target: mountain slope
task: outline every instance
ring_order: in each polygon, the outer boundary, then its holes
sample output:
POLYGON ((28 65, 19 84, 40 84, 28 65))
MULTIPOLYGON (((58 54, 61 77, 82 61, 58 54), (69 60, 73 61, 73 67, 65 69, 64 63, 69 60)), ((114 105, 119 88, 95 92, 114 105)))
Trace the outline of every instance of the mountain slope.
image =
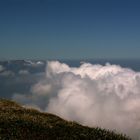
POLYGON ((32 109, 27 109, 22 107, 16 103, 12 101, 1 99, 0 100, 0 140, 52 140, 129 140, 131 139, 126 137, 120 134, 116 134, 112 132, 98 128, 91 128, 83 126, 80 125, 74 122, 69 122, 62 119, 57 116, 50 114, 46 113, 42 113, 36 110, 32 109))

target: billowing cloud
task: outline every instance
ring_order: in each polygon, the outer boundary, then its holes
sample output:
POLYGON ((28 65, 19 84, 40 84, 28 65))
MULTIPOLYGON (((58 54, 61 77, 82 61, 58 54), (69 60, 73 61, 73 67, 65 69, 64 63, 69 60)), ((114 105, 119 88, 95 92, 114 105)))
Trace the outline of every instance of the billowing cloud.
POLYGON ((46 73, 46 77, 40 81, 31 88, 31 95, 23 95, 15 94, 13 98, 29 106, 31 105, 36 107, 44 111, 50 112, 58 115, 66 119, 71 120, 77 121, 84 125, 93 126, 93 127, 97 126, 109 129, 117 130, 118 132, 122 132, 134 138, 138 137, 140 130, 140 73, 127 68, 123 68, 117 65, 111 65, 107 63, 105 66, 97 64, 95 65, 88 63, 82 63, 80 67, 70 67, 66 64, 55 61, 48 62, 46 73))

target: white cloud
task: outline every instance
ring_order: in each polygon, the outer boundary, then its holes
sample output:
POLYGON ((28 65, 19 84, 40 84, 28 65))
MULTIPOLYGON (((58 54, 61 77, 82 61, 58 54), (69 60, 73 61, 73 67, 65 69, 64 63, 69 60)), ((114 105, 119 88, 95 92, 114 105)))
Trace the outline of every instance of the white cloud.
POLYGON ((15 73, 9 70, 6 70, 4 66, 0 65, 0 76, 7 76, 5 77, 10 76, 14 76, 15 74, 15 73))
POLYGON ((5 77, 11 76, 15 76, 15 73, 9 70, 7 70, 2 72, 1 71, 0 76, 7 76, 5 77))
POLYGON ((40 61, 35 62, 35 61, 28 60, 24 61, 26 62, 24 65, 35 67, 38 67, 44 65, 44 62, 40 61))
POLYGON ((21 75, 28 75, 29 73, 29 71, 27 70, 20 70, 19 73, 21 75))
POLYGON ((93 65, 89 63, 84 63, 79 67, 70 67, 66 64, 63 64, 57 61, 48 62, 46 73, 46 77, 38 83, 31 88, 32 94, 27 96, 23 95, 16 95, 15 94, 13 98, 26 104, 25 100, 28 100, 28 104, 35 106, 45 111, 53 113, 58 115, 66 119, 80 122, 82 124, 92 126, 99 126, 105 128, 111 129, 115 129, 120 132, 126 133, 128 135, 132 137, 138 137, 140 129, 140 110, 139 112, 140 104, 140 73, 127 68, 123 68, 117 65, 113 65, 107 64, 105 66, 97 64, 98 65, 93 65))
POLYGON ((44 62, 40 61, 36 62, 37 65, 44 65, 44 62))
POLYGON ((0 72, 2 72, 5 68, 1 65, 0 66, 0 72))

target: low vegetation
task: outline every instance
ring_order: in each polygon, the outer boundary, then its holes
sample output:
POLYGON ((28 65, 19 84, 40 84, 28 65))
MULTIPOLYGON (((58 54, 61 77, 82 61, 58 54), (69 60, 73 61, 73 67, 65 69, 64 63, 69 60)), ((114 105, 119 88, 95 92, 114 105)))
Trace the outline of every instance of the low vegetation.
POLYGON ((12 101, 7 100, 3 99, 0 99, 0 140, 130 140, 130 138, 121 134, 116 134, 112 131, 110 131, 98 128, 91 128, 83 126, 80 125, 74 122, 72 122, 66 121, 57 116, 47 113, 42 113, 36 110, 32 109, 27 109, 22 107, 18 104, 12 101))

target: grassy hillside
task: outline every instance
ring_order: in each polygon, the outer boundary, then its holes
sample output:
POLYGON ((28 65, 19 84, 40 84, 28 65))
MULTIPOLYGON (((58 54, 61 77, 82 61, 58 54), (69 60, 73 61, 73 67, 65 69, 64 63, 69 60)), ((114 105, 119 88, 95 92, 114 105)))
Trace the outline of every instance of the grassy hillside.
POLYGON ((91 128, 83 126, 80 125, 74 122, 69 122, 62 119, 57 116, 51 114, 45 113, 40 113, 39 111, 32 109, 27 109, 22 107, 16 103, 8 100, 0 99, 0 140, 131 140, 128 138, 120 134, 116 134, 112 132, 98 128, 91 128))

